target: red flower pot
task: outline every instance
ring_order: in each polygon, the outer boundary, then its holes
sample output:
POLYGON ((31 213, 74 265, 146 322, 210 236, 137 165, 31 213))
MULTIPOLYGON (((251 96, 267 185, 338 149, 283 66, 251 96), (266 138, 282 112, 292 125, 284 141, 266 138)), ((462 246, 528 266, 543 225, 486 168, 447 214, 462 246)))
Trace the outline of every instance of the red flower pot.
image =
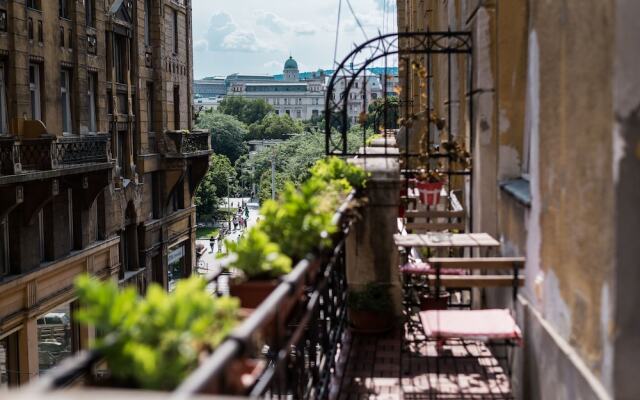
POLYGON ((432 206, 439 204, 441 191, 444 185, 444 182, 437 182, 433 183, 429 182, 417 182, 417 188, 420 194, 420 199, 421 203, 432 206))

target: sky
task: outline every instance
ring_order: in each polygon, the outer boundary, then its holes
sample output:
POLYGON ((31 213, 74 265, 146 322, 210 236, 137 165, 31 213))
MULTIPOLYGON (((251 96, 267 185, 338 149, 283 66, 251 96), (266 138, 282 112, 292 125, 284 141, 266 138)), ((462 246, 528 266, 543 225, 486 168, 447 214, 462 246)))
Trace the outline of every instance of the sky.
POLYGON ((337 60, 342 60, 356 44, 366 41, 365 34, 370 38, 377 36, 379 31, 386 32, 396 31, 395 0, 326 0, 193 0, 194 77, 198 79, 209 76, 225 76, 235 72, 249 74, 281 74, 284 63, 290 54, 296 59, 301 71, 314 71, 318 69, 332 69, 333 65, 339 3, 342 2, 337 60), (363 28, 364 34, 349 9, 349 1, 363 28), (383 13, 387 2, 387 14, 383 13))

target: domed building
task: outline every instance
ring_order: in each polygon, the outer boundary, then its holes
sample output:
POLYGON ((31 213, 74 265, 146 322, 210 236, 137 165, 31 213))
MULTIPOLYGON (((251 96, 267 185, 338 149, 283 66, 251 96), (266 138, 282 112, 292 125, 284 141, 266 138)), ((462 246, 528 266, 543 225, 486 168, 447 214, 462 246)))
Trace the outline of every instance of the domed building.
POLYGON ((285 61, 283 73, 284 75, 284 80, 288 82, 295 82, 299 81, 299 72, 298 65, 295 59, 291 55, 288 60, 285 61))
MULTIPOLYGON (((297 61, 291 56, 284 63, 283 74, 274 76, 233 74, 227 77, 225 81, 228 88, 228 95, 242 96, 252 99, 262 99, 274 107, 274 112, 279 115, 289 115, 296 120, 306 120, 323 115, 327 87, 333 71, 325 71, 320 69, 315 72, 300 72, 297 61)), ((358 79, 348 96, 348 102, 347 111, 349 120, 352 124, 356 123, 359 115, 370 103, 382 95, 382 87, 378 73, 372 73, 369 75, 358 79)), ((346 86, 342 83, 337 85, 334 100, 341 98, 346 86)))

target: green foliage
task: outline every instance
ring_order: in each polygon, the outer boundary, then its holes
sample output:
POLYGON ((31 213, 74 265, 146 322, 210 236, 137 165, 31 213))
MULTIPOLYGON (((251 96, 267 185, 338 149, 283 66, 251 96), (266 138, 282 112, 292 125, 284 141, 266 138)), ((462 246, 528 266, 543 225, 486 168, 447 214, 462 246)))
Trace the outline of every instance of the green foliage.
POLYGON ((288 115, 277 115, 272 113, 253 123, 249 127, 249 133, 247 136, 247 140, 277 139, 285 139, 293 135, 298 135, 304 133, 304 125, 299 121, 294 120, 288 115))
POLYGON ((378 131, 381 129, 398 129, 399 109, 399 101, 398 97, 392 96, 385 98, 380 98, 373 101, 368 108, 369 118, 369 122, 374 130, 378 131), (386 107, 386 124, 385 121, 385 105, 386 107))
POLYGON ((168 294, 158 285, 150 285, 145 298, 139 297, 134 288, 119 289, 116 282, 110 281, 102 282, 87 276, 76 279, 76 291, 82 307, 77 314, 78 321, 95 327, 99 331, 107 334, 106 338, 97 338, 94 346, 103 353, 114 378, 122 382, 132 382, 145 389, 164 390, 174 389, 187 375, 197 367, 198 357, 203 351, 210 351, 222 341, 238 321, 237 311, 240 306, 237 299, 227 297, 215 298, 206 291, 206 281, 198 276, 179 281, 173 293, 168 294))
POLYGON ((385 313, 392 310, 392 305, 389 293, 387 287, 383 285, 374 283, 370 283, 364 287, 364 289, 360 291, 349 291, 348 298, 348 306, 355 311, 367 311, 385 313))
POLYGON ((251 280, 270 279, 276 278, 291 272, 292 262, 289 257, 281 253, 279 246, 271 241, 268 235, 261 230, 259 224, 248 230, 244 237, 237 242, 230 241, 226 241, 226 246, 231 252, 236 254, 237 258, 231 266, 243 272, 246 278, 251 280))
POLYGON ((303 258, 314 249, 330 244, 330 238, 322 233, 332 234, 336 231, 336 227, 332 222, 332 217, 339 203, 340 191, 318 179, 311 179, 303 183, 298 190, 293 183, 288 182, 277 201, 269 200, 264 203, 260 213, 262 217, 260 226, 269 237, 280 245, 283 252, 297 261, 303 258))
POLYGON ((212 182, 216 187, 216 196, 221 197, 226 197, 228 193, 232 195, 235 193, 236 171, 227 156, 214 154, 211 158, 210 167, 207 173, 207 176, 211 175, 212 182), (231 183, 228 182, 230 178, 231 183))
MULTIPOLYGON (((269 189, 262 194, 261 199, 271 198, 270 180, 271 161, 275 153, 276 179, 276 188, 278 194, 284 186, 278 182, 290 181, 296 184, 300 184, 310 177, 310 169, 315 162, 325 157, 325 136, 323 132, 314 132, 296 136, 270 149, 266 149, 254 155, 251 160, 247 160, 245 167, 247 171, 253 171, 252 181, 260 184, 260 188, 266 188, 267 184, 269 189)), ((362 144, 362 129, 353 129, 348 134, 348 151, 355 152, 362 144)))
POLYGON ((318 161, 311 169, 311 175, 326 182, 334 181, 335 180, 340 181, 345 180, 351 188, 363 188, 365 185, 367 177, 367 173, 360 167, 349 163, 337 157, 330 157, 318 161))
POLYGON ((248 125, 261 121, 266 116, 274 111, 274 107, 270 105, 263 99, 249 99, 239 96, 226 96, 220 103, 218 107, 218 112, 232 116, 236 118, 240 121, 248 125))
MULTIPOLYGON (((272 187, 271 170, 266 170, 260 178, 259 182, 258 193, 258 197, 261 203, 272 198, 272 187)), ((284 188, 287 181, 287 177, 284 173, 280 172, 276 172, 275 177, 275 194, 280 193, 284 188)))
POLYGON ((236 171, 226 156, 215 154, 211 156, 210 166, 203 180, 197 189, 194 201, 197 208, 198 219, 202 221, 216 219, 221 217, 219 207, 223 202, 222 198, 227 196, 227 192, 232 195, 236 192, 236 171), (231 178, 232 182, 230 186, 228 179, 231 178))
POLYGON ((248 133, 247 126, 232 116, 217 112, 207 113, 200 115, 197 128, 209 130, 212 135, 212 146, 215 153, 221 155, 225 155, 233 164, 240 157, 249 151, 244 143, 244 141, 248 133))

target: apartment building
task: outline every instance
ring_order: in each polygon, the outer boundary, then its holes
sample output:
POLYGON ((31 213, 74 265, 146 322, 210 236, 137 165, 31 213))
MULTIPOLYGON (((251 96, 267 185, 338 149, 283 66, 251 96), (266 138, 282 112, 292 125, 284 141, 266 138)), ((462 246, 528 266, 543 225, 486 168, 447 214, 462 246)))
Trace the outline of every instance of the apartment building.
POLYGON ((116 279, 123 285, 135 285, 141 292, 154 281, 170 290, 175 281, 191 273, 195 257, 195 209, 192 196, 207 170, 211 151, 209 133, 191 132, 192 65, 190 0, 0 0, 0 387, 22 385, 88 344, 94 333, 75 324, 73 282, 78 275, 88 273, 103 279, 116 279))

